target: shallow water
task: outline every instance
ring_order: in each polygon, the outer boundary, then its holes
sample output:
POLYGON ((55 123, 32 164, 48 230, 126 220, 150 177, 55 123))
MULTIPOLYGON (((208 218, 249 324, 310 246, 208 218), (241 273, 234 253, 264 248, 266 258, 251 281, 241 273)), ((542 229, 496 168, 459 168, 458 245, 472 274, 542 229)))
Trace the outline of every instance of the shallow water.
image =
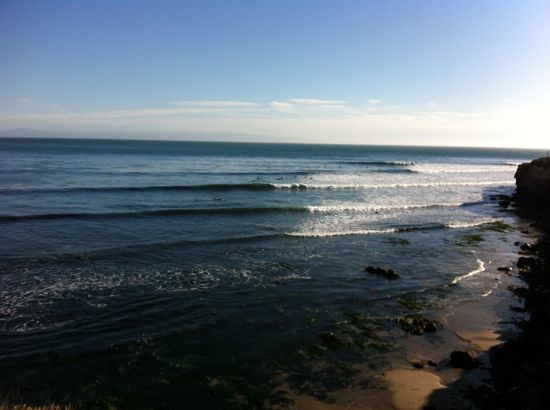
POLYGON ((291 389, 321 397, 353 379, 357 362, 376 371, 396 353, 404 336, 395 319, 411 311, 438 318, 446 307, 488 296, 494 291, 495 273, 491 255, 510 253, 517 222, 512 214, 499 212, 491 195, 512 193, 516 164, 539 156, 539 152, 510 150, 207 143, 3 139, 0 148, 0 389, 30 402, 78 403, 86 407, 113 405, 124 408, 184 406, 188 408, 257 407, 285 401, 284 392, 277 390, 283 373, 291 389), (392 281, 363 272, 367 264, 399 271, 400 279, 392 281))

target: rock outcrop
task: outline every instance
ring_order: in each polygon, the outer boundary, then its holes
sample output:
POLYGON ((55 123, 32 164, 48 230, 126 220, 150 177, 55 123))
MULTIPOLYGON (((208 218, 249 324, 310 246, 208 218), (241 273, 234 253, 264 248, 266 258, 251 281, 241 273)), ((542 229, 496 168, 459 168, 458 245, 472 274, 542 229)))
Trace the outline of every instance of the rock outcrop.
POLYGON ((470 370, 479 367, 479 362, 476 357, 474 353, 467 351, 453 351, 450 355, 450 363, 452 367, 457 368, 461 368, 466 370, 470 370))
POLYGON ((544 157, 519 165, 515 175, 517 190, 517 196, 521 199, 527 199, 531 198, 536 199, 550 199, 550 157, 544 157))
POLYGON ((384 277, 390 280, 394 280, 399 278, 399 274, 391 269, 385 269, 377 267, 371 266, 369 266, 365 268, 366 272, 379 275, 384 277))

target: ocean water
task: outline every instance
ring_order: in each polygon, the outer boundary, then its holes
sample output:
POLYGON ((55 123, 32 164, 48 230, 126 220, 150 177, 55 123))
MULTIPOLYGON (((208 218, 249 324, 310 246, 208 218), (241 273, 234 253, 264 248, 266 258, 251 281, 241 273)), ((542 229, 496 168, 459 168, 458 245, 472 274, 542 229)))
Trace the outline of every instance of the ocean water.
POLYGON ((0 144, 0 393, 31 403, 73 403, 84 407, 151 408, 257 408, 287 402, 281 380, 292 391, 321 397, 351 381, 358 363, 375 373, 388 364, 405 336, 396 319, 411 312, 437 318, 448 306, 489 296, 494 288, 494 277, 488 277, 489 255, 511 249, 507 234, 517 228, 514 214, 500 211, 491 197, 513 193, 516 165, 544 154, 537 151, 445 148, 79 140, 1 139, 0 144), (394 269, 402 276, 393 282, 363 271, 369 265, 394 269))

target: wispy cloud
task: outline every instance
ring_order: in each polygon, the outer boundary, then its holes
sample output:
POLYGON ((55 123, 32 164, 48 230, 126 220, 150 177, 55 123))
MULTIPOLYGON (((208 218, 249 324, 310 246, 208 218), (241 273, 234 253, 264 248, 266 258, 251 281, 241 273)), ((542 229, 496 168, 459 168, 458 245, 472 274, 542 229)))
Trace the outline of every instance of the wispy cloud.
POLYGON ((307 98, 292 98, 287 101, 292 104, 312 106, 328 106, 332 107, 337 106, 343 106, 347 104, 347 101, 335 100, 326 100, 307 98))
POLYGON ((20 104, 27 105, 33 105, 38 104, 39 101, 31 98, 22 97, 17 99, 20 104))
POLYGON ((336 100, 327 100, 308 98, 292 98, 285 101, 273 101, 269 104, 271 108, 277 111, 289 113, 294 112, 302 112, 305 110, 312 112, 315 110, 322 110, 326 112, 326 110, 338 110, 348 107, 348 101, 336 100))
POLYGON ((271 108, 277 111, 284 112, 291 112, 292 110, 293 105, 287 102, 271 101, 270 105, 271 108))
POLYGON ((241 101, 225 100, 177 100, 168 102, 173 105, 189 107, 199 107, 222 108, 255 108, 260 106, 261 104, 254 102, 241 101))
POLYGON ((368 104, 375 105, 381 104, 382 102, 382 100, 376 99, 369 99, 367 100, 368 104))

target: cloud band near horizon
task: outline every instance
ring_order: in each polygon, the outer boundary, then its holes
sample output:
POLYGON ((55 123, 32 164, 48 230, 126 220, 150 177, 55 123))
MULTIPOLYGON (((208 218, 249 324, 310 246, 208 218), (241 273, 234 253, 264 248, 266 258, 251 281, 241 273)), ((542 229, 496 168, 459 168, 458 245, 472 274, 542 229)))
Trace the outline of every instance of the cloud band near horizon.
POLYGON ((329 142, 335 139, 343 143, 360 144, 409 144, 412 136, 420 138, 428 145, 456 145, 457 140, 466 146, 481 146, 546 148, 550 128, 545 104, 522 106, 505 103, 491 110, 470 112, 449 109, 432 102, 425 103, 422 107, 408 110, 401 107, 386 105, 379 99, 369 98, 361 105, 355 105, 343 100, 307 98, 291 98, 283 101, 260 102, 229 100, 176 100, 167 102, 173 107, 77 112, 62 110, 39 111, 39 103, 32 104, 33 112, 1 116, 0 123, 3 129, 28 128, 67 131, 77 133, 143 133, 160 138, 177 138, 179 134, 184 140, 191 133, 199 133, 212 141, 229 133, 237 140, 248 140, 251 135, 260 136, 262 140, 271 142, 283 139, 298 142, 329 142))

